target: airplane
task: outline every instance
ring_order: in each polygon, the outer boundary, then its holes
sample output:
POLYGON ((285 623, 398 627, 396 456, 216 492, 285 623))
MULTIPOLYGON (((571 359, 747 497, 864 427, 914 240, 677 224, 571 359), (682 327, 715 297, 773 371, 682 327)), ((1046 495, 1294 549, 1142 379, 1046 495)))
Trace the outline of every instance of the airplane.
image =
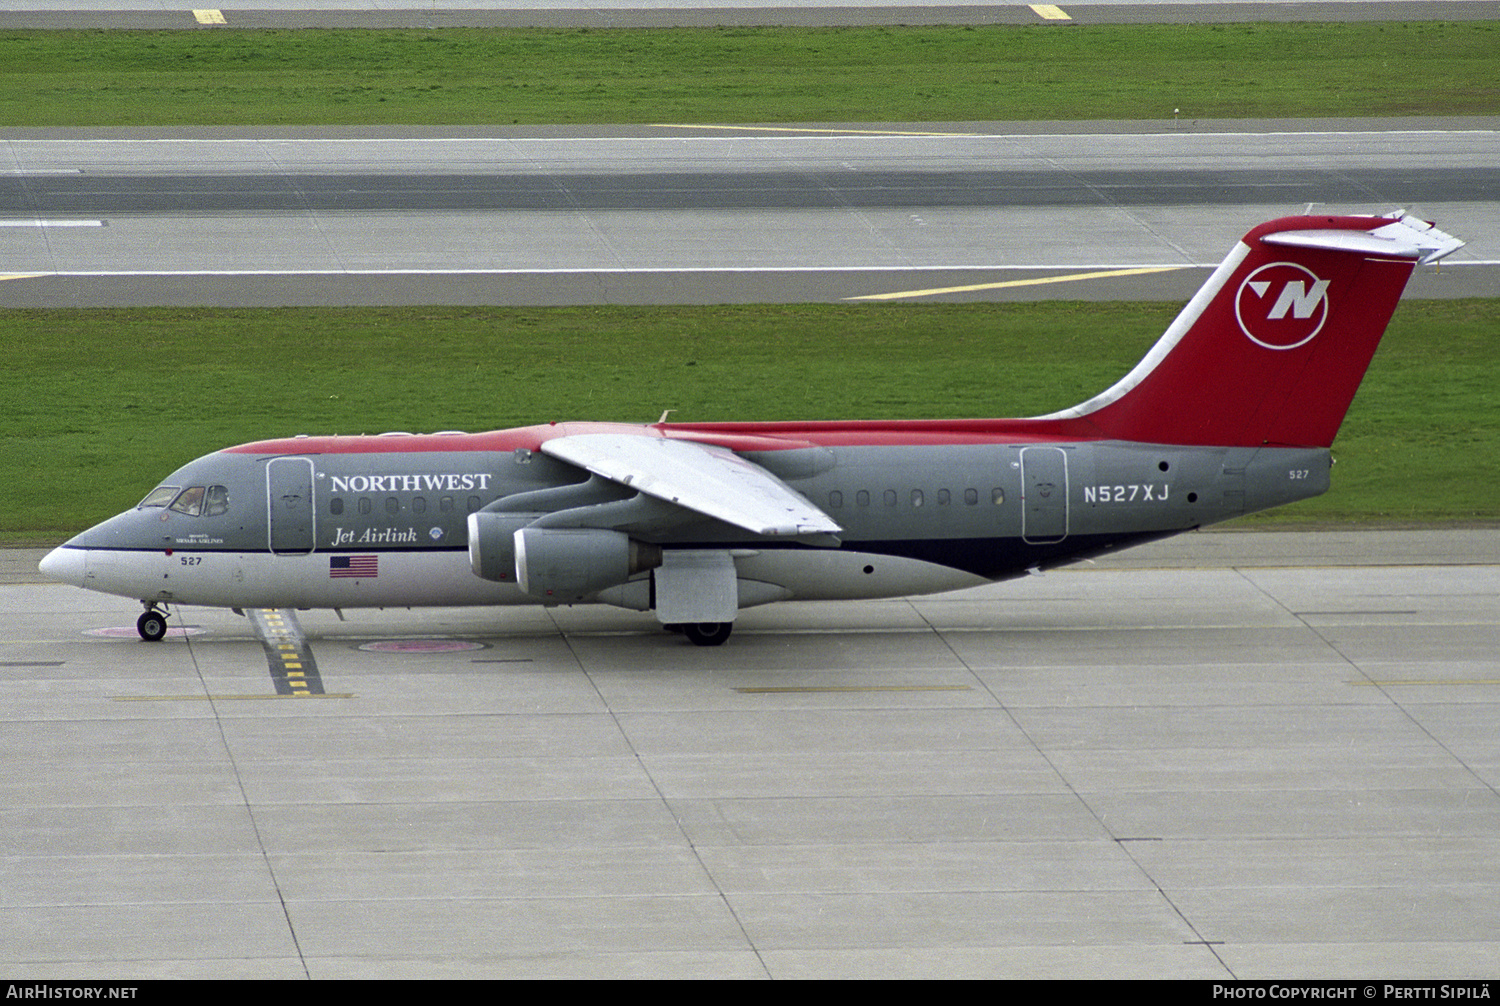
POLYGON ((165 637, 168 607, 331 608, 602 603, 645 612, 699 646, 723 644, 742 608, 779 601, 879 598, 949 591, 1021 576, 1321 494, 1329 488, 1332 442, 1415 265, 1436 262, 1464 243, 1400 210, 1384 216, 1297 216, 1262 223, 1240 240, 1144 358, 1115 385, 1073 408, 1025 419, 777 422, 562 422, 494 432, 288 437, 229 447, 184 465, 128 510, 72 538, 41 560, 42 572, 65 583, 141 601, 138 634, 151 642, 165 637))

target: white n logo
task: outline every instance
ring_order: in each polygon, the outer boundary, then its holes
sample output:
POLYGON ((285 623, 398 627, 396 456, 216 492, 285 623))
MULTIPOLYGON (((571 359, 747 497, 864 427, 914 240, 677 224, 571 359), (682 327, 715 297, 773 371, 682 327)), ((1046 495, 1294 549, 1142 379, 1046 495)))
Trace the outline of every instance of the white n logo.
POLYGON ((1311 290, 1307 290, 1302 280, 1290 280, 1285 283, 1280 296, 1268 314, 1268 319, 1277 320, 1285 318, 1289 308, 1296 319, 1309 319, 1324 296, 1329 285, 1329 280, 1318 280, 1312 284, 1311 290))
POLYGON ((1330 280, 1321 278, 1307 267, 1295 262, 1279 261, 1261 265, 1244 278, 1234 298, 1234 311, 1241 330, 1251 341, 1267 349, 1290 350, 1304 345, 1317 336, 1328 319, 1331 308, 1329 294, 1330 280), (1271 292, 1280 288, 1273 300, 1271 292))

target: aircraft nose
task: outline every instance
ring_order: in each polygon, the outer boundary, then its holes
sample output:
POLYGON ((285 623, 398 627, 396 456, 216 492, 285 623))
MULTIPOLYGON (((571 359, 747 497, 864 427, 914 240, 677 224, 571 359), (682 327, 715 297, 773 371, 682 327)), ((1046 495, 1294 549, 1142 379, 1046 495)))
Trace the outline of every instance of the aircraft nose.
POLYGON ((40 561, 39 568, 42 573, 50 578, 76 586, 83 586, 85 577, 86 551, 62 546, 54 549, 40 561))

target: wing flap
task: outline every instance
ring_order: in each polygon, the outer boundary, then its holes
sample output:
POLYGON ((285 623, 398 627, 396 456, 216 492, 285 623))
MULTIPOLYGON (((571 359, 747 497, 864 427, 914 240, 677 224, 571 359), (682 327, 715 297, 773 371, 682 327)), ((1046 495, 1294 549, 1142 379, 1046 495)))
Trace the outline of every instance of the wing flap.
POLYGON ((550 439, 540 445, 544 453, 641 492, 740 527, 760 535, 783 536, 839 533, 842 529, 833 519, 768 471, 727 449, 690 441, 624 434, 586 434, 550 439))

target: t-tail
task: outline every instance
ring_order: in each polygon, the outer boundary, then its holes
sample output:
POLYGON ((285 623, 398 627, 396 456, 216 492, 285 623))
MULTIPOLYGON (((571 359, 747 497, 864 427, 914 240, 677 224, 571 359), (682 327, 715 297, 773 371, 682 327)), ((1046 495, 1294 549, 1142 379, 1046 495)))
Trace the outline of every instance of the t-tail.
POLYGON ((1433 263, 1464 244, 1430 224, 1399 212, 1386 216, 1303 216, 1274 220, 1252 229, 1225 259, 1142 361, 1114 387, 1075 407, 1042 419, 1084 421, 1110 439, 1168 444, 1330 447, 1416 263, 1433 263))

